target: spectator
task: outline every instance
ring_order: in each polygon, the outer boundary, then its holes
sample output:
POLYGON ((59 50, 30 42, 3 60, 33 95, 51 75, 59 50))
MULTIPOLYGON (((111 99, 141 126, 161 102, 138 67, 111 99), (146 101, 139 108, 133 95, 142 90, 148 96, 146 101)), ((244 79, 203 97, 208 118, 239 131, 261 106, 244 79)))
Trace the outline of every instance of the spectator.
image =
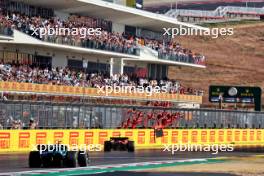
POLYGON ((11 129, 22 129, 23 127, 23 122, 22 124, 21 120, 12 120, 12 124, 11 129))
POLYGON ((32 117, 29 122, 29 129, 36 129, 38 125, 38 124, 32 117))
POLYGON ((0 63, 0 81, 12 81, 30 83, 42 84, 61 85, 70 86, 91 87, 98 88, 96 87, 111 86, 115 86, 134 87, 138 88, 140 86, 146 87, 165 86, 168 93, 173 93, 190 94, 195 95, 200 94, 202 91, 190 88, 186 88, 182 86, 179 82, 172 80, 165 79, 161 80, 158 80, 143 78, 130 77, 126 74, 116 74, 111 77, 104 74, 98 73, 87 74, 81 71, 77 71, 67 68, 50 68, 52 69, 45 68, 43 69, 29 65, 25 65, 21 64, 17 66, 14 64, 8 64, 0 63))

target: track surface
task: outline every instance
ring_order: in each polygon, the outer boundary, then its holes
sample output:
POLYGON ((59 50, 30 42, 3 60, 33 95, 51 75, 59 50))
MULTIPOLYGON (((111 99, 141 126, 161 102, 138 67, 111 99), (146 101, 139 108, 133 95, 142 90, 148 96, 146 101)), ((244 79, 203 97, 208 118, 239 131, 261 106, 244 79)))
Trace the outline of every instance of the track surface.
MULTIPOLYGON (((193 159, 198 158, 211 158, 220 157, 243 156, 247 156, 255 153, 245 153, 235 152, 221 153, 214 155, 210 153, 200 152, 180 152, 173 155, 168 152, 163 152, 160 150, 141 150, 134 153, 122 152, 115 151, 107 153, 101 152, 96 152, 90 153, 90 157, 91 161, 90 165, 94 166, 98 165, 121 164, 129 163, 144 162, 154 161, 173 160, 193 159)), ((28 167, 28 154, 0 154, 0 173, 11 172, 15 172, 33 170, 40 170, 38 169, 32 169, 28 167)), ((40 169, 45 169, 44 167, 40 169)))

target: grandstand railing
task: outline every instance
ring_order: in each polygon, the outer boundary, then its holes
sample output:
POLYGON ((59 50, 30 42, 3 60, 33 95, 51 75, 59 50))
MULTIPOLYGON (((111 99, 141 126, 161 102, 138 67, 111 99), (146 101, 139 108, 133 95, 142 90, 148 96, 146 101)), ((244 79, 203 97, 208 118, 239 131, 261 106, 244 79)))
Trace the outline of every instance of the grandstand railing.
POLYGON ((193 10, 177 9, 178 10, 173 9, 171 10, 170 10, 165 14, 172 17, 183 16, 190 16, 205 17, 205 16, 210 17, 214 17, 216 16, 214 11, 207 11, 197 10, 193 10))
MULTIPOLYGON (((132 55, 141 56, 144 60, 144 54, 148 57, 150 56, 155 58, 153 59, 160 59, 185 63, 200 65, 204 66, 205 64, 205 57, 203 56, 198 56, 192 57, 188 55, 173 54, 167 53, 162 52, 154 50, 152 48, 138 44, 137 45, 132 47, 122 46, 111 45, 96 41, 97 40, 76 40, 69 38, 64 38, 60 36, 45 36, 39 40, 51 43, 74 46, 78 47, 94 49, 108 51, 127 54, 132 55)), ((26 33, 26 31, 22 31, 20 32, 26 33)))
MULTIPOLYGON (((198 56, 192 57, 188 55, 173 54, 167 53, 162 52, 154 50, 151 48, 137 44, 136 46, 130 47, 125 46, 120 46, 105 44, 104 43, 93 40, 76 40, 69 38, 66 39, 60 36, 45 36, 39 40, 46 42, 73 46, 92 49, 108 51, 127 54, 132 55, 141 56, 143 59, 146 57, 154 57, 154 59, 160 59, 185 63, 200 65, 204 66, 205 64, 205 60, 204 56, 198 56)), ((1 25, 0 27, 0 34, 13 35, 13 30, 10 29, 12 28, 1 28, 1 25)), ((28 32, 27 31, 19 30, 17 30, 24 34, 28 32)), ((31 34, 30 37, 32 37, 31 34)))
POLYGON ((0 35, 9 36, 13 36, 13 32, 11 28, 9 27, 3 27, 0 23, 0 35))
POLYGON ((180 54, 174 53, 176 54, 171 53, 167 53, 160 51, 152 50, 154 49, 144 46, 140 46, 140 53, 142 54, 146 54, 151 56, 157 58, 164 60, 173 61, 184 63, 194 64, 201 65, 205 65, 205 60, 204 56, 199 56, 193 57, 188 55, 180 54))
POLYGON ((156 57, 158 57, 158 52, 157 51, 152 49, 152 48, 145 46, 139 45, 139 48, 142 50, 140 52, 151 56, 154 57, 158 58, 156 57))
POLYGON ((198 95, 190 95, 182 94, 174 93, 176 94, 166 93, 155 93, 149 94, 146 92, 143 93, 139 92, 120 92, 120 93, 113 91, 107 95, 99 90, 99 88, 92 88, 73 86, 61 86, 45 84, 20 83, 16 82, 0 82, 0 91, 3 92, 18 92, 39 93, 43 93, 61 95, 81 96, 96 97, 123 98, 130 99, 145 100, 162 101, 181 102, 202 103, 202 96, 198 95))
MULTIPOLYGON (((12 122, 20 120, 23 125, 23 128, 27 129, 28 127, 30 118, 32 118, 38 122, 38 128, 53 129, 60 128, 64 129, 67 128, 71 129, 78 128, 82 129, 99 128, 109 129, 112 128, 118 128, 125 119, 129 111, 133 108, 144 113, 144 114, 151 113, 157 114, 165 111, 171 113, 181 113, 185 115, 181 118, 174 122, 170 128, 245 128, 264 128, 264 112, 231 111, 207 109, 178 109, 170 108, 148 107, 117 106, 113 105, 109 106, 103 105, 75 104, 38 103, 24 102, 0 101, 0 123, 4 130, 11 128, 12 122)), ((138 128, 141 128, 139 124, 138 128)))
POLYGON ((49 37, 44 37, 42 40, 46 42, 54 43, 59 44, 74 46, 78 46, 84 48, 96 49, 101 50, 116 52, 121 53, 133 55, 139 56, 140 54, 140 49, 136 47, 131 47, 131 48, 124 46, 111 45, 107 45, 102 42, 98 42, 95 40, 85 40, 77 41, 73 39, 71 39, 65 40, 65 38, 59 37, 51 37, 47 36, 49 37))
POLYGON ((260 15, 264 15, 264 8, 260 8, 246 7, 234 7, 230 6, 226 8, 226 13, 232 13, 245 14, 260 15))
POLYGON ((172 17, 176 18, 179 16, 193 17, 210 18, 222 18, 228 16, 228 14, 236 14, 255 15, 264 15, 264 8, 243 7, 227 6, 221 6, 216 9, 217 10, 211 11, 195 10, 177 9, 172 9, 167 12, 166 15, 172 17))
POLYGON ((158 58, 160 59, 174 61, 178 62, 182 62, 194 64, 205 65, 205 60, 204 56, 196 57, 188 56, 190 55, 177 54, 158 52, 158 58))
POLYGON ((201 65, 205 65, 205 63, 199 62, 195 62, 195 60, 188 56, 186 56, 175 54, 170 54, 166 53, 158 52, 150 48, 143 46, 133 47, 129 48, 125 46, 105 45, 104 43, 91 40, 86 40, 88 41, 83 40, 79 42, 78 42, 74 40, 64 40, 63 38, 57 37, 45 37, 43 40, 47 42, 55 43, 60 44, 66 45, 77 46, 85 48, 96 49, 121 53, 139 56, 144 52, 144 53, 149 55, 160 59, 174 61, 188 63, 201 65))

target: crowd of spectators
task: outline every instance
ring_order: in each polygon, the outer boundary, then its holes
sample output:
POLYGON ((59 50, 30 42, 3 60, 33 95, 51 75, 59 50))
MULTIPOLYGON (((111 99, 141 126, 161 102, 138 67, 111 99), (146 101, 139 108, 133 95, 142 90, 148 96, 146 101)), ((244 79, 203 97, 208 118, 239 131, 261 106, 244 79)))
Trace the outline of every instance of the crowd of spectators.
POLYGON ((50 35, 49 36, 47 32, 44 36, 39 36, 39 30, 36 35, 36 30, 43 29, 49 30, 50 28, 55 29, 82 29, 97 28, 97 24, 93 22, 92 18, 88 17, 83 17, 74 15, 70 16, 68 20, 62 20, 57 17, 53 17, 49 19, 43 18, 39 16, 35 16, 31 17, 17 13, 7 13, 2 10, 0 13, 0 20, 2 26, 7 27, 5 30, 16 29, 42 40, 55 43, 64 44, 89 48, 99 49, 113 51, 117 52, 130 54, 137 55, 139 54, 138 49, 136 42, 133 38, 127 39, 122 36, 122 34, 107 31, 107 30, 100 29, 101 35, 85 35, 80 32, 76 33, 76 35, 70 35, 68 30, 61 32, 60 35, 50 35))
MULTIPOLYGON (((113 51, 128 54, 139 55, 139 44, 146 46, 158 52, 158 57, 162 59, 172 60, 181 62, 185 62, 204 65, 205 63, 205 58, 203 55, 195 53, 188 49, 183 48, 179 43, 172 41, 167 42, 163 41, 146 39, 147 38, 139 38, 135 36, 129 36, 122 34, 111 32, 102 28, 101 35, 88 35, 84 37, 79 34, 77 35, 69 35, 66 30, 65 35, 46 35, 41 37, 37 35, 33 32, 37 29, 43 28, 47 29, 52 28, 62 28, 66 29, 79 28, 93 28, 100 27, 93 18, 73 15, 69 16, 68 20, 62 20, 57 17, 53 17, 49 19, 36 16, 31 17, 17 13, 11 13, 5 12, 0 9, 0 17, 1 25, 10 29, 17 29, 21 31, 30 35, 34 34, 33 36, 45 41, 62 44, 66 44, 76 46, 113 51)), ((4 33, 10 33, 9 30, 4 33)))
POLYGON ((28 110, 21 112, 21 116, 16 115, 12 114, 6 114, 6 109, 1 109, 0 112, 0 129, 37 129, 39 125, 39 120, 41 119, 37 116, 32 117, 34 116, 28 110))
POLYGON ((169 42, 155 40, 145 39, 138 39, 139 43, 142 45, 144 45, 158 52, 158 57, 162 59, 171 60, 182 62, 194 63, 195 64, 205 65, 205 57, 202 55, 197 53, 193 53, 190 49, 183 48, 180 43, 179 43, 175 41, 167 41, 169 42))
MULTIPOLYGON (((8 118, 6 123, 9 124, 11 129, 18 129, 16 130, 23 129, 37 129, 38 125, 38 123, 35 119, 31 118, 30 117, 29 122, 30 123, 26 124, 23 122, 22 121, 22 120, 17 119, 13 119, 13 117, 9 117, 9 120, 8 118)), ((0 125, 0 129, 3 129, 3 125, 1 123, 0 125)))
POLYGON ((122 120, 120 127, 120 128, 127 129, 146 128, 160 129, 177 127, 176 126, 180 119, 184 118, 184 114, 179 112, 173 112, 175 113, 165 111, 153 112, 145 112, 141 110, 132 109, 127 111, 126 117, 122 120))
POLYGON ((10 81, 32 83, 40 84, 63 85, 69 86, 92 87, 116 86, 137 87, 141 86, 146 88, 148 87, 165 86, 169 93, 194 94, 199 94, 199 91, 191 88, 187 88, 183 86, 177 81, 167 79, 157 80, 145 78, 139 78, 132 74, 131 75, 125 74, 115 74, 111 76, 107 74, 95 73, 87 73, 83 71, 78 71, 68 68, 46 68, 42 69, 42 68, 29 65, 19 64, 14 62, 10 63, 4 63, 1 60, 0 65, 0 81, 10 81))

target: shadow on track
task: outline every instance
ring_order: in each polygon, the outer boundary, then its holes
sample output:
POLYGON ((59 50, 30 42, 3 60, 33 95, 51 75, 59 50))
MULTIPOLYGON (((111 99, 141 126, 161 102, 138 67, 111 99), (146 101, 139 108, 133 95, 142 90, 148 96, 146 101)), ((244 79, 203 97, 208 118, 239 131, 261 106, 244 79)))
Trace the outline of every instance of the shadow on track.
MULTIPOLYGON (((113 172, 109 173, 104 173, 96 174, 96 176, 237 176, 237 175, 221 173, 198 173, 180 172, 169 172, 171 173, 165 172, 158 173, 142 172, 113 172)), ((86 175, 89 176, 91 175, 86 175)), ((82 176, 84 176, 83 174, 82 176)))

